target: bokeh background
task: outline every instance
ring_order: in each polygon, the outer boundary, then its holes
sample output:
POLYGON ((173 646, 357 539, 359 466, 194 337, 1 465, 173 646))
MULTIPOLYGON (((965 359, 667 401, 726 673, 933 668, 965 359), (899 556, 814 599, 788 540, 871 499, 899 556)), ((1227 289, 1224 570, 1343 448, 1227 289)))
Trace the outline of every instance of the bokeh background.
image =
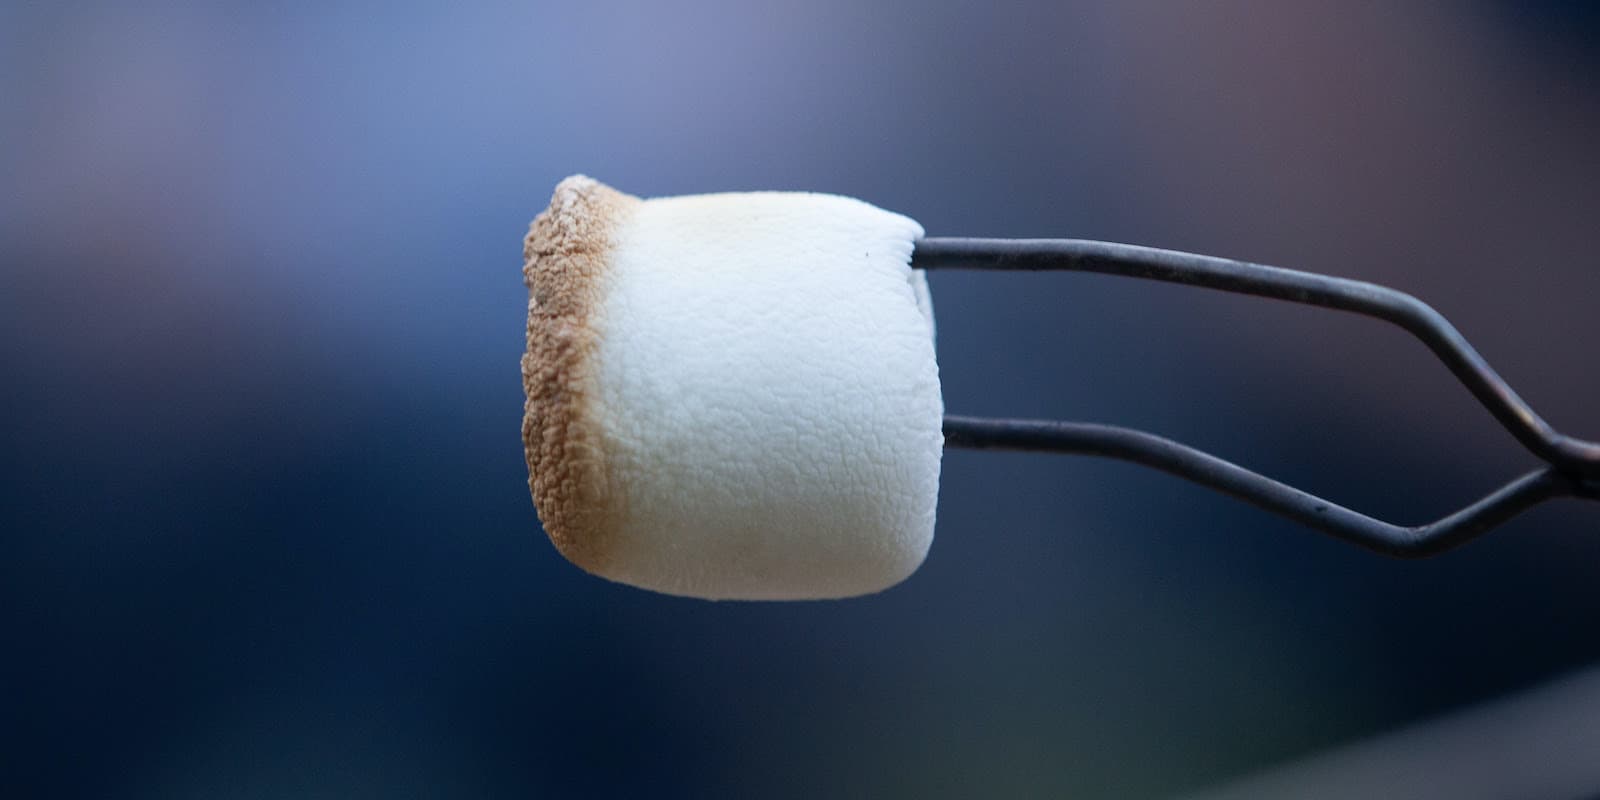
MULTIPOLYGON (((1423 563, 1387 561, 1159 474, 1102 460, 955 451, 946 455, 937 543, 909 582, 870 599, 808 604, 717 604, 658 596, 593 579, 562 560, 539 531, 520 450, 521 236, 559 178, 581 171, 641 195, 766 188, 847 193, 918 218, 932 235, 1093 237, 1199 251, 1378 281, 1415 293, 1439 307, 1558 429, 1600 438, 1600 275, 1594 254, 1600 195, 1600 16, 1587 3, 1459 2, 606 2, 391 4, 6 3, 0 6, 0 626, 0 795, 71 797, 1158 797, 1187 792, 1540 683, 1600 661, 1600 516, 1577 502, 1547 505, 1462 551, 1423 563)), ((1149 428, 1379 515, 1415 522, 1439 516, 1534 464, 1417 343, 1380 324, 1307 309, 1088 275, 934 275, 945 398, 952 412, 1097 420, 1149 428)))

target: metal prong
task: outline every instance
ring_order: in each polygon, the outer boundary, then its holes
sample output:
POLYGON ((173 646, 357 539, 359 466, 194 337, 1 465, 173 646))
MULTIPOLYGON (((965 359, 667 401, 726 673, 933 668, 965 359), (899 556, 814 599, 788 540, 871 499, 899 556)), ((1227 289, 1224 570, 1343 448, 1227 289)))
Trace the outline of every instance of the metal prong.
POLYGON ((1471 540, 1538 503, 1561 496, 1600 500, 1600 444, 1559 434, 1529 407, 1442 315, 1411 295, 1369 283, 1195 254, 1098 241, 926 238, 918 242, 912 260, 913 268, 1091 272, 1178 283, 1346 311, 1392 322, 1421 340, 1517 440, 1549 466, 1518 479, 1456 513, 1431 524, 1412 527, 1394 525, 1361 514, 1176 442, 1135 430, 1092 424, 947 416, 944 425, 948 445, 955 447, 1012 449, 1098 455, 1136 462, 1182 477, 1347 540, 1390 555, 1413 557, 1432 555, 1471 540))

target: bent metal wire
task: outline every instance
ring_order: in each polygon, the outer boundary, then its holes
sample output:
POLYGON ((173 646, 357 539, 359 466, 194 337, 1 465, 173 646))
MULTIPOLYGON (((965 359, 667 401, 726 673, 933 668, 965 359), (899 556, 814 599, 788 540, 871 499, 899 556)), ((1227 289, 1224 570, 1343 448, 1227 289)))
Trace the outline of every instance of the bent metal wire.
POLYGON ((1190 253, 1087 240, 924 238, 916 243, 911 266, 926 270, 956 269, 1091 272, 1190 285, 1351 312, 1391 322, 1421 340, 1517 440, 1547 465, 1513 481, 1462 509, 1430 524, 1408 527, 1377 520, 1190 447, 1143 431, 1091 423, 945 416, 943 426, 947 446, 1095 455, 1135 462, 1205 486, 1348 541, 1391 556, 1414 558, 1435 555, 1474 539, 1537 504, 1564 496, 1600 501, 1600 443, 1577 439, 1557 432, 1527 405, 1442 315, 1413 296, 1375 284, 1190 253))

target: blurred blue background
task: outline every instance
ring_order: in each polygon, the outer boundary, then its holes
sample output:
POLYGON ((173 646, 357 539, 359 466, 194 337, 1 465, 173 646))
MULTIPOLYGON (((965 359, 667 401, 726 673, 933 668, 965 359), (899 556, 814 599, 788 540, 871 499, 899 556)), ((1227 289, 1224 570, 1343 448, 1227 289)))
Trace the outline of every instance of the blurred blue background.
MULTIPOLYGON (((0 6, 0 671, 0 796, 119 797, 1003 796, 1156 797, 1186 791, 1515 690, 1600 660, 1600 516, 1580 503, 1549 504, 1460 552, 1416 564, 1382 559, 1156 473, 1101 460, 954 451, 946 456, 937 540, 926 566, 906 584, 870 599, 808 604, 716 604, 657 596, 591 578, 562 560, 538 529, 520 448, 521 236, 559 178, 582 171, 637 195, 795 188, 851 194, 919 219, 932 235, 1077 236, 1187 249, 1372 280, 1416 293, 1442 310, 1556 427, 1600 438, 1600 275, 1594 257, 1600 174, 1600 16, 1582 3, 795 2, 724 2, 325 4, 7 3, 0 6)), ((1533 464, 1419 345, 1383 325, 1324 312, 1092 275, 934 275, 947 406, 955 413, 1058 417, 1144 426, 1378 515, 1414 522, 1439 516, 1533 464)))

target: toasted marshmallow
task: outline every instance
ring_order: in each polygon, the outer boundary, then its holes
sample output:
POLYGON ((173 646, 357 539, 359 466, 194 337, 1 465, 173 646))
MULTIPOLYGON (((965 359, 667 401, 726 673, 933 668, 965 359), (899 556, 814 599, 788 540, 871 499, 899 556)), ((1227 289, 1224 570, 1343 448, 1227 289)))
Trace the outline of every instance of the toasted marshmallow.
POLYGON ((915 221, 851 198, 819 194, 763 192, 638 199, 577 175, 562 181, 526 236, 524 278, 530 290, 526 353, 522 365, 527 398, 523 430, 532 493, 545 531, 562 555, 586 570, 611 580, 665 593, 714 599, 813 599, 846 597, 879 591, 905 579, 921 564, 932 541, 942 445, 942 407, 927 283, 908 263, 921 228, 915 221))

